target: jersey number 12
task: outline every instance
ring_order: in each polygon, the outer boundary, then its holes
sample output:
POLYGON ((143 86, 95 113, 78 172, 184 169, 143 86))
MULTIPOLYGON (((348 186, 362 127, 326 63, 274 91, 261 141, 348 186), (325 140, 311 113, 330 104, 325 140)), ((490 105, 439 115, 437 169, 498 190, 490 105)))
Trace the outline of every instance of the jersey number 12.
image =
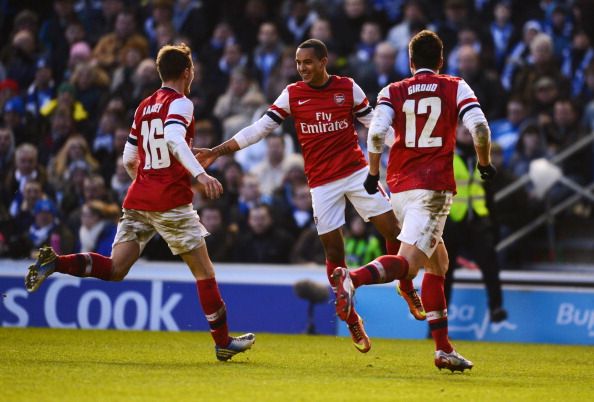
POLYGON ((142 121, 141 131, 142 139, 142 144, 145 154, 145 161, 144 170, 153 169, 161 169, 169 167, 171 163, 170 157, 166 141, 163 136, 164 134, 163 123, 161 119, 157 118, 150 121, 142 121), (159 134, 159 138, 155 137, 159 134))
POLYGON ((413 148, 417 147, 421 148, 434 147, 438 147, 442 146, 442 137, 430 137, 433 131, 441 114, 441 99, 438 97, 429 97, 420 99, 417 106, 414 99, 407 99, 403 104, 402 111, 406 114, 405 133, 405 144, 407 148, 413 148), (429 107, 430 109, 429 115, 418 139, 418 145, 416 139, 416 118, 417 114, 427 114, 429 107), (416 105, 418 110, 414 110, 416 105))

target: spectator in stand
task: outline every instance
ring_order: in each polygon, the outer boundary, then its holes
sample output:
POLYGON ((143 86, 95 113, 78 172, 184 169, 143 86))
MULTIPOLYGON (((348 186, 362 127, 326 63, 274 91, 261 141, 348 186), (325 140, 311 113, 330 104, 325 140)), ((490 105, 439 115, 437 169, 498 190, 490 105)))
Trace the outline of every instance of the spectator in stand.
POLYGON ((348 267, 358 267, 366 264, 386 253, 382 250, 382 242, 376 235, 372 233, 362 218, 356 213, 351 213, 350 217, 347 221, 348 228, 345 232, 345 254, 348 267))
POLYGON ((318 17, 316 12, 312 10, 307 0, 292 0, 287 4, 288 11, 288 15, 284 16, 282 25, 283 29, 282 35, 284 42, 295 46, 307 39, 307 34, 314 22, 318 17))
POLYGON ((534 160, 546 156, 546 145, 545 140, 538 127, 532 123, 524 127, 520 132, 519 140, 516 145, 516 150, 511 160, 510 168, 516 178, 528 173, 530 163, 534 160))
POLYGON ((295 238, 298 238, 304 230, 308 228, 314 224, 312 203, 310 190, 304 175, 302 181, 291 186, 292 190, 289 200, 290 208, 287 215, 280 217, 279 210, 281 209, 272 204, 276 215, 280 218, 276 220, 282 228, 295 238))
POLYGON ((72 117, 71 110, 64 107, 59 107, 52 113, 50 120, 50 129, 48 133, 44 135, 39 157, 40 160, 45 166, 52 157, 56 154, 66 141, 69 136, 75 132, 75 123, 72 117))
POLYGON ((6 49, 4 53, 0 59, 5 67, 7 77, 17 82, 20 88, 27 88, 34 80, 38 55, 36 50, 37 46, 34 35, 28 30, 24 29, 14 34, 12 39, 10 48, 6 49))
POLYGON ((289 84, 298 80, 298 76, 296 71, 294 58, 295 52, 295 48, 288 47, 283 50, 280 60, 277 65, 271 73, 266 87, 264 88, 267 101, 271 103, 275 100, 279 93, 289 84))
POLYGON ((530 49, 530 45, 535 37, 542 31, 540 23, 534 20, 531 20, 524 23, 522 41, 518 42, 513 48, 504 66, 501 77, 501 81, 504 88, 509 92, 512 88, 517 70, 528 64, 531 60, 530 49))
MULTIPOLYGON (((580 125, 578 113, 575 104, 569 99, 563 98, 555 101, 554 108, 553 119, 551 123, 543 127, 546 137, 547 147, 548 145, 547 153, 551 156, 556 155, 585 136, 585 129, 580 125)), ((561 167, 565 176, 579 184, 584 185, 591 182, 593 169, 593 152, 591 146, 586 146, 569 157, 562 162, 561 167)), ((560 184, 556 184, 549 193, 552 198, 553 202, 561 200, 573 192, 564 185, 560 184)))
POLYGON ((92 57, 92 51, 90 46, 87 42, 83 41, 79 41, 72 44, 70 49, 67 67, 66 71, 64 71, 63 76, 64 82, 70 79, 75 69, 79 64, 86 63, 95 63, 92 57))
POLYGON ((60 222, 55 204, 50 199, 42 199, 37 201, 33 209, 34 216, 34 220, 28 231, 29 248, 26 256, 34 259, 40 247, 51 246, 56 252, 65 253, 73 253, 75 248, 75 238, 71 231, 60 222))
POLYGON ((208 71, 218 68, 218 64, 222 57, 225 47, 229 44, 233 44, 237 43, 232 27, 228 21, 219 21, 216 25, 210 38, 199 50, 199 59, 204 63, 208 71))
POLYGON ((410 39, 416 32, 419 26, 433 30, 436 28, 431 24, 430 25, 423 7, 423 2, 419 0, 410 0, 405 3, 403 11, 403 19, 401 22, 390 29, 386 38, 398 53, 403 52, 408 52, 408 46, 410 39))
POLYGON ((569 16, 568 11, 565 6, 559 4, 554 7, 551 14, 550 19, 546 19, 544 28, 544 32, 551 36, 553 43, 554 53, 557 58, 561 58, 566 49, 570 48, 572 41, 571 36, 574 28, 569 16))
POLYGON ((495 66, 498 73, 502 72, 507 57, 511 50, 512 45, 517 41, 518 34, 514 26, 511 21, 512 3, 510 0, 500 0, 495 4, 493 13, 494 18, 490 25, 489 29, 493 43, 495 60, 495 66))
POLYGON ((244 68, 247 65, 248 59, 244 53, 240 44, 230 41, 225 44, 221 58, 217 60, 217 64, 210 69, 209 80, 215 92, 218 93, 224 92, 228 85, 232 71, 240 67, 244 68))
POLYGON ((247 225, 248 216, 251 209, 258 205, 271 203, 271 199, 269 197, 263 196, 260 190, 260 182, 256 176, 249 174, 244 174, 241 179, 241 184, 239 188, 239 196, 236 204, 232 205, 228 212, 229 222, 237 224, 241 230, 245 229, 247 225))
POLYGON ((77 19, 74 9, 74 0, 57 0, 53 2, 53 11, 51 17, 44 22, 40 30, 39 35, 40 39, 46 50, 50 58, 50 63, 56 78, 60 82, 67 67, 66 62, 67 62, 70 49, 70 45, 65 34, 69 24, 73 22, 77 19))
POLYGON ((459 58, 460 48, 469 46, 475 51, 485 66, 490 66, 491 64, 484 62, 485 58, 483 54, 485 53, 485 48, 482 43, 477 32, 473 27, 467 25, 461 27, 458 32, 458 38, 456 46, 450 50, 445 71, 449 74, 455 76, 459 76, 460 74, 459 66, 460 62, 459 58))
POLYGON ((308 264, 325 265, 325 252, 316 230, 315 225, 311 225, 303 229, 300 235, 296 240, 292 248, 290 256, 290 262, 294 264, 308 264))
POLYGON ((131 93, 134 87, 133 78, 134 73, 141 61, 147 58, 148 54, 142 42, 135 42, 134 40, 130 40, 121 50, 119 56, 119 63, 112 76, 110 87, 110 94, 126 95, 131 93))
POLYGON ((55 83, 51 66, 46 57, 40 57, 37 61, 35 76, 34 80, 27 89, 26 102, 25 106, 27 111, 35 117, 39 117, 41 106, 55 97, 55 83))
POLYGON ((398 81, 400 78, 395 69, 396 51, 392 45, 388 42, 381 42, 376 47, 373 59, 373 63, 371 67, 361 74, 357 75, 354 79, 361 87, 365 92, 368 99, 375 103, 377 95, 381 89, 390 83, 398 81))
POLYGON ((481 108, 488 120, 493 120, 502 116, 505 103, 505 93, 498 80, 494 72, 487 69, 481 65, 480 56, 476 49, 469 45, 463 45, 458 52, 458 64, 459 76, 464 79, 474 92, 481 105, 481 108))
POLYGON ((215 262, 226 262, 231 261, 233 251, 235 247, 234 242, 235 233, 226 225, 221 207, 215 203, 207 203, 199 212, 201 222, 207 230, 209 234, 205 239, 211 260, 215 262))
POLYGON ((219 202, 220 205, 230 208, 234 205, 236 205, 240 196, 240 189, 244 173, 240 164, 233 160, 224 166, 222 173, 222 178, 221 182, 225 191, 219 202))
POLYGON ((76 88, 70 82, 63 82, 58 88, 57 93, 57 97, 45 103, 40 110, 41 115, 47 118, 52 119, 54 113, 60 109, 68 111, 75 122, 78 124, 88 119, 89 114, 82 103, 77 99, 76 92, 76 88))
MULTIPOLYGON (((94 200, 98 200, 107 203, 112 203, 113 199, 111 190, 107 188, 105 181, 101 175, 91 173, 86 177, 84 178, 83 185, 83 204, 94 200)), ((80 227, 82 207, 78 207, 71 212, 65 222, 71 230, 75 231, 80 227)))
POLYGON ((6 126, 0 126, 0 183, 2 183, 4 179, 4 175, 13 168, 14 164, 15 140, 14 131, 13 133, 12 129, 6 126))
POLYGON ((198 49, 201 43, 206 42, 209 33, 216 19, 209 18, 210 11, 208 7, 214 7, 207 3, 217 3, 215 2, 204 2, 200 0, 177 0, 175 2, 172 21, 176 32, 190 39, 193 49, 198 49))
POLYGON ((338 12, 336 16, 332 20, 332 30, 336 43, 337 51, 340 56, 346 56, 354 50, 354 45, 358 42, 361 30, 363 25, 371 16, 367 9, 365 0, 344 0, 342 8, 338 12))
POLYGON ((72 135, 60 149, 55 157, 50 161, 48 169, 48 180, 55 190, 62 192, 70 178, 68 174, 69 168, 73 162, 80 161, 84 162, 87 166, 90 172, 97 172, 99 164, 92 155, 87 142, 83 136, 79 135, 72 135))
POLYGON ((585 73, 585 79, 586 87, 583 91, 581 99, 584 106, 583 124, 588 131, 589 132, 594 131, 594 61, 592 61, 587 69, 585 73))
POLYGON ((25 185, 23 192, 23 197, 20 203, 15 199, 10 206, 10 214, 14 219, 14 226, 17 233, 26 233, 29 228, 34 222, 34 216, 33 209, 37 201, 48 198, 43 191, 41 183, 36 180, 29 180, 25 185))
MULTIPOLYGON (((95 125, 100 114, 92 112, 99 109, 99 105, 103 104, 109 85, 109 76, 99 67, 89 63, 83 63, 77 65, 70 80, 75 89, 76 97, 79 100, 86 111, 92 111, 89 115, 90 124, 95 125)), ((87 139, 92 141, 92 138, 87 139)))
POLYGON ((149 49, 148 41, 141 35, 136 32, 136 20, 134 14, 130 11, 124 10, 119 12, 116 19, 114 31, 103 36, 96 45, 93 51, 93 55, 101 67, 109 71, 116 67, 117 58, 121 49, 132 40, 135 43, 142 43, 147 54, 149 49))
POLYGON ((94 252, 106 256, 110 256, 112 246, 115 236, 117 227, 116 223, 120 213, 119 207, 115 204, 107 204, 101 201, 95 200, 83 204, 81 216, 81 225, 78 231, 78 243, 76 248, 76 252, 94 252))
MULTIPOLYGON (((14 80, 8 78, 0 81, 0 110, 3 110, 6 102, 9 99, 19 95, 19 84, 14 80)), ((1 61, 0 64, 1 66, 1 61)))
POLYGON ((266 159, 261 162, 250 169, 250 173, 257 177, 260 182, 260 191, 266 196, 271 196, 275 190, 281 186, 289 165, 292 163, 293 159, 298 159, 302 160, 301 156, 296 154, 290 155, 285 155, 285 141, 284 136, 276 135, 270 135, 266 137, 266 159))
POLYGON ((470 12, 467 0, 446 0, 444 3, 444 11, 445 19, 437 24, 437 30, 436 32, 442 40, 444 45, 444 59, 447 60, 448 54, 456 45, 458 41, 458 32, 469 20, 470 12))
POLYGON ((530 93, 534 84, 540 77, 545 76, 551 77, 558 87, 563 97, 569 95, 569 83, 562 75, 554 57, 552 39, 547 35, 542 33, 536 35, 530 44, 530 50, 531 62, 519 69, 513 81, 512 92, 517 93, 524 97, 525 99, 530 100, 530 93))
POLYGON ((241 231, 234 249, 234 260, 247 263, 288 263, 290 251, 294 240, 291 236, 275 224, 270 206, 263 204, 258 204, 249 210, 248 229, 246 232, 241 231))
POLYGON ((264 22, 272 20, 272 15, 265 0, 248 0, 242 4, 245 4, 244 9, 239 13, 238 18, 234 23, 234 31, 242 34, 238 38, 241 44, 241 46, 249 55, 257 45, 257 37, 261 26, 264 22))
POLYGON ((492 142, 498 144, 503 156, 502 161, 503 166, 507 168, 513 155, 519 136, 520 129, 526 118, 527 114, 526 107, 523 101, 517 97, 511 97, 507 103, 507 113, 505 118, 496 120, 490 123, 491 131, 491 136, 492 142))
POLYGON ((40 140, 40 130, 38 129, 36 121, 33 116, 26 112, 24 103, 21 97, 12 97, 4 105, 2 119, 3 124, 11 129, 14 133, 17 145, 26 142, 37 144, 40 140))
POLYGON ((348 59, 349 70, 351 71, 351 75, 357 80, 365 74, 365 72, 373 70, 374 66, 373 63, 376 47, 380 42, 382 38, 382 34, 380 24, 376 21, 366 21, 362 25, 358 42, 356 42, 354 50, 350 55, 348 59))
POLYGON ((327 68, 330 74, 339 74, 346 65, 346 56, 339 55, 337 42, 334 38, 331 21, 327 18, 319 17, 313 24, 310 30, 309 38, 320 40, 325 43, 328 49, 328 59, 327 68))
POLYGON ((239 67, 234 69, 231 75, 229 84, 226 92, 218 98, 213 113, 221 122, 223 127, 223 139, 225 140, 229 138, 240 129, 250 124, 253 115, 256 110, 266 104, 266 101, 256 82, 253 81, 248 71, 244 68, 239 67))
MULTIPOLYGON (((102 0, 98 10, 81 9, 78 15, 85 27, 85 31, 87 32, 91 43, 97 43, 104 35, 113 32, 117 17, 126 8, 125 0, 102 0)), ((84 6, 89 6, 88 2, 85 2, 84 6)), ((93 3, 92 1, 90 5, 92 7, 93 3)))
POLYGON ((280 39, 278 28, 274 22, 265 22, 260 25, 258 36, 258 44, 252 55, 252 63, 261 88, 266 88, 271 74, 274 69, 280 61, 283 51, 283 45, 280 39))
POLYGON ((157 33, 157 28, 162 25, 168 24, 172 24, 174 0, 152 0, 149 5, 150 14, 144 21, 144 31, 145 35, 148 39, 152 55, 156 56, 159 48, 158 46, 157 33))
POLYGON ((68 180, 59 195, 59 203, 62 216, 68 216, 73 211, 81 207, 84 203, 84 182, 90 173, 90 169, 87 163, 81 160, 71 162, 66 173, 68 180))
POLYGON ((132 78, 132 81, 134 85, 132 92, 126 97, 128 107, 139 103, 143 99, 151 94, 160 87, 160 81, 156 65, 154 60, 150 58, 146 58, 139 63, 132 78))
POLYGON ((532 109, 530 112, 530 116, 536 119, 539 125, 544 125, 549 123, 552 119, 554 102, 559 98, 560 93, 558 83, 548 76, 542 76, 534 82, 532 99, 531 103, 532 109))
POLYGON ((30 180, 38 180, 42 185, 44 189, 48 189, 47 184, 47 175, 44 166, 38 163, 38 153, 37 149, 33 144, 25 143, 20 145, 16 148, 14 156, 15 160, 14 167, 7 171, 3 181, 0 185, 0 199, 5 206, 10 205, 13 200, 22 200, 24 190, 26 183, 30 180))
POLYGON ((585 80, 585 73, 587 68, 594 60, 594 49, 586 32, 582 30, 578 30, 574 34, 571 46, 563 49, 563 61, 561 70, 565 77, 571 81, 571 95, 577 97, 582 93, 586 85, 585 80))

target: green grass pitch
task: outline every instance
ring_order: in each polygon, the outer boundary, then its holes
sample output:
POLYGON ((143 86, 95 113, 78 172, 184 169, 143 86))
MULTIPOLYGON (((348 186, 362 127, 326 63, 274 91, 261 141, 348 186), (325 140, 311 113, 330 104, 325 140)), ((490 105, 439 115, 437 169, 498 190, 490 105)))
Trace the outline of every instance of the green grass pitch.
POLYGON ((347 337, 258 334, 254 348, 228 362, 217 362, 209 334, 202 332, 133 332, 0 328, 0 401, 84 401, 91 400, 114 401, 146 401, 150 400, 181 401, 392 401, 400 400, 431 401, 594 401, 594 347, 468 342, 456 342, 457 350, 475 362, 475 368, 462 374, 436 369, 432 361, 433 341, 409 341, 372 339, 372 351, 364 355, 356 351, 347 337))

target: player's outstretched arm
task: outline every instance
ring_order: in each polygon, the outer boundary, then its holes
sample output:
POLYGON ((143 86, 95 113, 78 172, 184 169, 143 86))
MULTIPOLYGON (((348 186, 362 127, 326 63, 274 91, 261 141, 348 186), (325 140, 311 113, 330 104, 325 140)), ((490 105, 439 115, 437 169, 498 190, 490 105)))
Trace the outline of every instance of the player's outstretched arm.
POLYGON ((268 135, 275 129, 279 127, 279 123, 266 114, 252 124, 242 129, 230 139, 219 145, 211 149, 201 148, 194 149, 195 156, 204 168, 208 167, 220 156, 230 154, 247 147, 259 141, 268 135))

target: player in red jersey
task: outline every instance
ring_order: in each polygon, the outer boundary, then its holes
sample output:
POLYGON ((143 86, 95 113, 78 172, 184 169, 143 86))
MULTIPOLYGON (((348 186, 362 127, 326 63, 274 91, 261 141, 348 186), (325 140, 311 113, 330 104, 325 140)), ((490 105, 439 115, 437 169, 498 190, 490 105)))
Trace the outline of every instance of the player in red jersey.
MULTIPOLYGON (((413 77, 388 85, 378 94, 378 103, 369 132, 369 145, 370 171, 367 182, 376 183, 379 179, 379 162, 385 138, 391 126, 396 134, 389 156, 387 182, 392 193, 391 200, 394 210, 402 228, 399 238, 402 243, 398 254, 386 264, 407 268, 409 278, 414 278, 421 266, 425 267, 421 296, 433 338, 436 344, 435 363, 437 367, 463 371, 473 367, 473 363, 456 352, 449 341, 446 303, 444 293, 444 278, 448 268, 448 255, 441 236, 455 190, 453 171, 453 159, 457 124, 459 118, 472 134, 478 161, 478 168, 484 181, 492 179, 496 172, 490 160, 490 130, 477 98, 466 82, 460 78, 437 74, 443 64, 443 43, 435 33, 425 30, 413 37, 409 45, 410 66, 413 77)), ((373 192, 372 186, 367 187, 373 192)))
MULTIPOLYGON (((212 149, 199 149, 196 155, 206 168, 219 156, 231 153, 255 143, 276 129, 288 116, 292 115, 305 162, 305 171, 311 191, 316 226, 326 254, 327 276, 334 289, 336 280, 343 280, 333 274, 337 268, 346 266, 344 244, 341 228, 345 222, 345 198, 349 199, 360 215, 367 221, 371 221, 387 241, 388 253, 396 254, 399 246, 397 222, 389 202, 382 193, 368 194, 362 187, 368 172, 367 162, 358 142, 354 126, 355 118, 368 127, 372 114, 372 109, 363 91, 352 79, 328 74, 326 67, 328 56, 326 46, 319 40, 311 39, 299 44, 296 53, 296 65, 302 81, 287 86, 261 119, 240 131, 231 139, 212 149)), ((348 301, 348 295, 337 296, 337 314, 347 323, 356 348, 363 353, 370 349, 370 341, 364 330, 361 319, 348 301)), ((397 269, 383 268, 380 263, 355 274, 356 280, 345 279, 354 287, 367 284, 391 282, 396 279, 404 279, 406 274, 397 269)), ((417 300, 411 311, 420 319, 424 319, 424 313, 420 299, 412 286, 409 280, 410 300, 417 300)))
POLYGON ((213 265, 208 254, 204 238, 208 234, 192 205, 191 177, 195 178, 202 186, 208 198, 218 198, 223 190, 221 184, 214 178, 208 175, 192 153, 189 144, 194 132, 193 103, 186 97, 194 76, 190 48, 183 44, 175 46, 164 46, 158 53, 157 66, 162 82, 162 87, 141 102, 135 113, 133 123, 123 155, 124 164, 129 174, 134 180, 123 203, 123 215, 119 223, 113 246, 111 258, 94 253, 84 253, 59 256, 49 247, 41 249, 37 261, 30 268, 25 280, 26 289, 31 292, 37 290, 43 281, 55 271, 80 277, 93 277, 110 281, 122 281, 150 239, 158 232, 168 244, 173 254, 179 255, 186 262, 196 279, 199 298, 211 330, 217 358, 224 361, 250 348, 256 339, 250 332, 239 337, 229 337, 225 306, 218 289, 213 265))

